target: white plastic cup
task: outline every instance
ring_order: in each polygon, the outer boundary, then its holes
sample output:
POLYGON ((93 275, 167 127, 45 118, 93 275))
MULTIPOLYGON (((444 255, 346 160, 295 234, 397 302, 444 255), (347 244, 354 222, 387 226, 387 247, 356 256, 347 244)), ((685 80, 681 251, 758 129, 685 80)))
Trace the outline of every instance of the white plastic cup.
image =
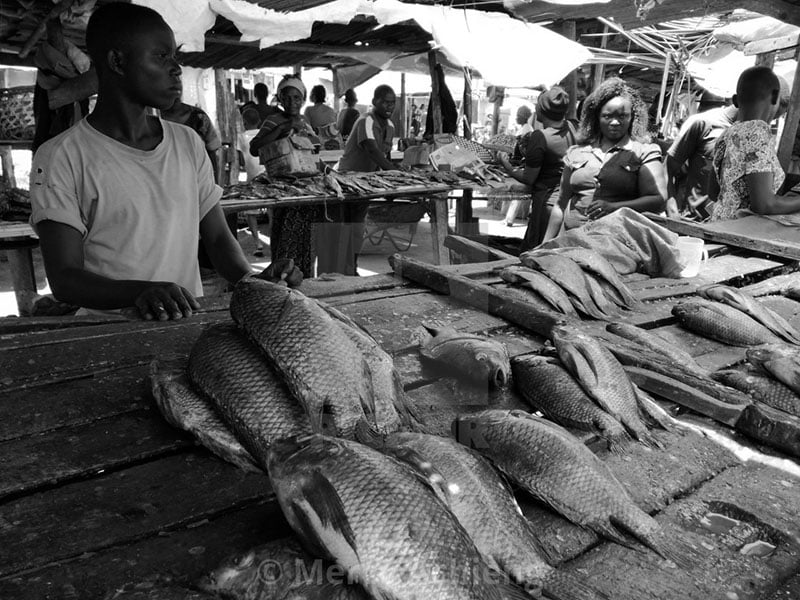
POLYGON ((688 236, 679 236, 677 242, 677 246, 679 257, 679 262, 684 269, 680 272, 680 278, 689 278, 697 276, 701 266, 708 258, 708 254, 702 239, 688 236))

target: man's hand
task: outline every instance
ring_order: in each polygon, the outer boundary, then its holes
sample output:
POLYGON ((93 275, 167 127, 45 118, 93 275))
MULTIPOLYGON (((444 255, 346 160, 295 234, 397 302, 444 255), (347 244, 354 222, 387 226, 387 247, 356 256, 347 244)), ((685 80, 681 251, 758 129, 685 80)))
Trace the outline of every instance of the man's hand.
POLYGON ((677 219, 680 218, 680 212, 678 208, 677 201, 674 197, 670 197, 666 202, 665 211, 668 217, 677 219))
POLYGON ((199 309, 200 305, 190 292, 177 284, 165 282, 155 282, 135 299, 135 304, 144 320, 163 320, 178 319, 191 316, 193 310, 199 309))
POLYGON ((303 277, 302 271, 295 266, 293 259, 283 258, 273 262, 260 273, 253 276, 262 279, 275 283, 292 287, 297 287, 302 283, 303 277))

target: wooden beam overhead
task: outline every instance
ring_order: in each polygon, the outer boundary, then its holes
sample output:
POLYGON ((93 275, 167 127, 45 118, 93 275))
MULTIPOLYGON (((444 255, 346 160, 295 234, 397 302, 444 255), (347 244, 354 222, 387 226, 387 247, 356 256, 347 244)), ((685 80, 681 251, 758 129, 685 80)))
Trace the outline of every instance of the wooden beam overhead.
POLYGON ((796 47, 800 41, 800 34, 795 33, 781 37, 758 40, 745 44, 744 49, 744 55, 756 55, 796 47))

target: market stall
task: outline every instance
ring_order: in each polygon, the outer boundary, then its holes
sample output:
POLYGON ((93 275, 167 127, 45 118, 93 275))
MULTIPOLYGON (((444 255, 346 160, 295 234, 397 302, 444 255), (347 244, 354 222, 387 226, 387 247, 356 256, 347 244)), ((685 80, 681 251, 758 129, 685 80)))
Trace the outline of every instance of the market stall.
MULTIPOLYGON (((291 534, 264 474, 246 473, 210 454, 188 435, 168 425, 154 405, 148 376, 152 359, 182 365, 199 334, 210 325, 230 320, 228 296, 221 296, 191 319, 169 323, 117 322, 94 318, 5 320, 0 323, 0 355, 5 366, 0 385, 0 443, 2 447, 0 499, 0 596, 19 598, 112 598, 119 589, 148 594, 164 582, 192 585, 229 555, 291 534)), ((651 552, 624 548, 579 528, 519 491, 517 497, 554 557, 560 571, 582 575, 595 587, 620 600, 679 598, 788 598, 799 590, 793 576, 800 566, 800 532, 795 517, 799 507, 797 462, 761 440, 660 396, 659 404, 686 426, 655 433, 663 450, 634 444, 627 455, 612 455, 596 435, 572 429, 612 471, 639 506, 654 514, 661 525, 679 531, 700 553, 691 569, 678 569, 651 552), (745 548, 761 548, 763 553, 748 554, 745 548)), ((425 286, 391 275, 304 282, 301 291, 337 307, 367 329, 392 357, 410 398, 432 432, 446 435, 453 417, 489 407, 530 409, 517 388, 493 391, 442 375, 420 359, 418 340, 421 322, 449 324, 464 332, 483 333, 505 345, 512 356, 542 350, 542 319, 521 327, 519 318, 455 283, 461 277, 501 293, 507 286, 497 275, 498 262, 442 267, 416 265, 397 255, 394 270, 416 280, 415 266, 427 273, 425 286), (448 282, 448 290, 437 290, 431 272, 448 282)), ((740 360, 742 351, 688 333, 675 325, 668 308, 680 297, 691 297, 701 283, 725 282, 738 286, 794 270, 796 263, 721 246, 693 281, 627 277, 628 286, 646 305, 625 320, 676 336, 701 365, 718 369, 740 360)), ((795 301, 778 297, 768 302, 794 324, 799 324, 795 301)), ((586 319, 586 332, 600 332, 603 323, 586 319)))

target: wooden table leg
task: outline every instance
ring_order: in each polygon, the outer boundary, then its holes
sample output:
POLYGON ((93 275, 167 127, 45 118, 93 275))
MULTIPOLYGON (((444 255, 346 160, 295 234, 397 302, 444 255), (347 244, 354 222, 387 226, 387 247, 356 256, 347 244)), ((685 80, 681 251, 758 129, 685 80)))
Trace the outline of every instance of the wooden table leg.
POLYGON ((438 194, 433 197, 434 217, 432 224, 432 233, 433 257, 436 265, 450 265, 450 260, 449 251, 444 245, 444 241, 448 234, 448 199, 446 195, 440 195, 438 194))
POLYGON ((9 248, 6 251, 11 272, 12 283, 16 298, 20 316, 27 316, 30 309, 30 299, 37 294, 37 290, 35 274, 33 262, 32 251, 31 247, 9 248))
POLYGON ((473 217, 472 207, 473 193, 473 189, 464 189, 461 197, 456 199, 456 220, 455 231, 457 234, 467 236, 479 234, 479 220, 473 217))

